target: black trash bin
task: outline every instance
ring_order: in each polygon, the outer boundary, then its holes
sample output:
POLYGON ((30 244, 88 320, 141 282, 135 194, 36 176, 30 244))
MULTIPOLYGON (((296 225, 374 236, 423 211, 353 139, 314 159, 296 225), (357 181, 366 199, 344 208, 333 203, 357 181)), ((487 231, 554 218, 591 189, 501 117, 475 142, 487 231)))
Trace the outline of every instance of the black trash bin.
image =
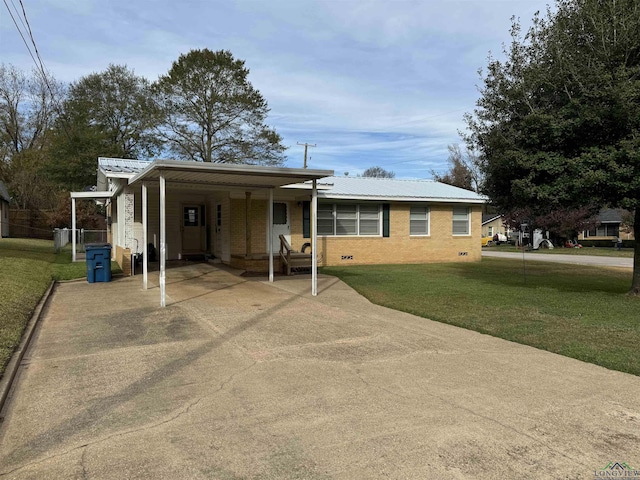
POLYGON ((94 243, 85 245, 87 272, 87 279, 89 283, 102 282, 107 282, 111 281, 111 244, 107 243, 94 243))

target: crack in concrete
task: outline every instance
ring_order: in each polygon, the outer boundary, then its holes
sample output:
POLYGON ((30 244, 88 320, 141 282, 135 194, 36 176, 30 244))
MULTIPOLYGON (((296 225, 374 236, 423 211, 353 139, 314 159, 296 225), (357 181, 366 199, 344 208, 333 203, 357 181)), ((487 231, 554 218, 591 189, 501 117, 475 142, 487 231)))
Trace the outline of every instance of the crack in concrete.
POLYGON ((88 475, 85 460, 86 460, 86 456, 88 449, 88 445, 85 445, 84 448, 80 461, 80 465, 82 469, 82 478, 86 480, 87 479, 89 478, 88 475))
POLYGON ((226 379, 220 383, 218 388, 207 395, 205 395, 190 403, 180 411, 171 417, 165 420, 137 428, 115 433, 85 444, 71 448, 63 452, 48 456, 39 460, 22 465, 12 470, 4 472, 0 472, 0 477, 14 473, 30 466, 40 464, 49 460, 67 455, 81 449, 85 449, 83 453, 80 461, 83 471, 83 478, 86 478, 85 461, 85 455, 88 447, 100 444, 112 439, 143 431, 146 431, 166 425, 176 420, 187 413, 205 398, 212 397, 220 392, 238 376, 246 372, 255 366, 259 362, 255 361, 250 365, 235 372, 226 379))
MULTIPOLYGON (((477 412, 472 409, 459 404, 435 394, 425 391, 424 395, 434 398, 446 404, 467 412, 474 416, 487 420, 515 433, 527 438, 535 443, 540 445, 570 461, 583 468, 583 464, 576 459, 553 447, 541 440, 527 433, 487 415, 477 412)), ((355 374, 364 384, 371 388, 375 388, 393 396, 413 401, 422 399, 419 397, 402 395, 396 392, 390 390, 382 386, 371 383, 367 381, 362 377, 360 372, 356 368, 355 374)))

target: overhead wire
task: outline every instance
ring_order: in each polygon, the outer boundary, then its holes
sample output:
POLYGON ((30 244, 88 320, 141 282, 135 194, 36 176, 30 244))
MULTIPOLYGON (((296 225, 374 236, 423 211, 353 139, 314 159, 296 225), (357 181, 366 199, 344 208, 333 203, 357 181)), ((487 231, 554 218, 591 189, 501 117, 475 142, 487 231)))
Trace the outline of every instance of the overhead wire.
POLYGON ((18 0, 22 14, 18 9, 13 0, 10 0, 17 17, 26 32, 24 34, 18 23, 6 0, 2 0, 9 13, 17 30, 25 45, 35 65, 36 69, 49 92, 53 108, 55 109, 62 120, 61 124, 64 131, 68 138, 72 138, 64 117, 62 107, 50 82, 50 76, 38 49, 28 18, 24 4, 22 0, 18 0), (27 35, 33 47, 35 57, 24 35, 27 35))
MULTIPOLYGON (((17 22, 7 2, 7 0, 2 0, 5 5, 13 22, 21 37, 28 51, 36 66, 38 66, 38 63, 32 52, 30 47, 17 22)), ((14 7, 15 9, 15 4, 14 7)))

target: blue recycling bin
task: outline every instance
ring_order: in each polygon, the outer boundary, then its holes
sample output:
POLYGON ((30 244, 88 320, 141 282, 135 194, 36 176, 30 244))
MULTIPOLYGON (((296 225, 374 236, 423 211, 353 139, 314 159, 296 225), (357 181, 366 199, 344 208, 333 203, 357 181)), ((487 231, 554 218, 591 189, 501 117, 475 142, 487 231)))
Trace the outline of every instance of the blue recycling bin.
POLYGON ((94 243, 85 245, 87 273, 87 279, 89 283, 102 282, 107 282, 111 281, 111 244, 107 243, 94 243))

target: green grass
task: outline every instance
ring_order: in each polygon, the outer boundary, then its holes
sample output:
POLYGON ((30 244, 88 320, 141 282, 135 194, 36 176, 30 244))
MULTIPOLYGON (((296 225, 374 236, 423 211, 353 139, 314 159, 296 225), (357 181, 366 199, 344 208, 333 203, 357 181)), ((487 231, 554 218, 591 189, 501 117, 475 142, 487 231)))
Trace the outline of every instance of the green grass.
MULTIPOLYGON (((71 263, 72 255, 69 247, 55 255, 52 241, 28 239, 0 239, 0 377, 4 371, 5 366, 19 342, 25 327, 37 304, 52 280, 68 280, 86 277, 86 262, 71 263)), ((112 262, 112 272, 119 272, 118 265, 112 262)))
POLYGON ((640 299, 626 295, 630 288, 632 271, 623 269, 612 269, 573 265, 530 262, 526 264, 526 283, 523 274, 522 261, 496 258, 484 258, 482 262, 449 264, 334 267, 323 268, 321 272, 339 277, 372 302, 416 315, 532 346, 616 370, 640 375, 640 356, 637 349, 640 344, 640 299))
MULTIPOLYGON (((582 248, 564 248, 542 249, 527 251, 528 253, 551 254, 582 255, 605 256, 629 258, 633 258, 634 254, 633 249, 626 249, 618 250, 614 248, 592 247, 586 247, 582 248)), ((521 248, 510 245, 503 244, 483 248, 483 251, 510 252, 522 252, 521 248)))

